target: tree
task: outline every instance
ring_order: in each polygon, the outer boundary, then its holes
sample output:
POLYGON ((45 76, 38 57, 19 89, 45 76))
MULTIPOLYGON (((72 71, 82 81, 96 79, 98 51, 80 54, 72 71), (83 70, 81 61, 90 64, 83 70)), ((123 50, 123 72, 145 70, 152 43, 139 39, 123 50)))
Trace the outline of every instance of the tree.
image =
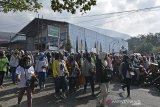
POLYGON ((160 51, 160 33, 154 33, 156 34, 150 33, 146 35, 140 35, 137 37, 133 37, 130 39, 128 41, 129 50, 132 52, 139 52, 143 54, 148 53, 146 54, 152 53, 156 53, 160 51))
POLYGON ((14 11, 12 12, 18 11, 22 12, 23 11, 33 11, 37 12, 41 7, 42 9, 42 4, 37 0, 0 0, 0 12, 2 12, 6 13, 10 11, 14 11))
POLYGON ((137 52, 144 54, 145 53, 151 53, 152 52, 153 46, 151 43, 144 43, 140 44, 137 48, 137 52))
MULTIPOLYGON (((87 13, 85 12, 91 10, 91 6, 97 5, 96 4, 96 0, 51 0, 51 9, 55 12, 60 12, 60 13, 64 10, 68 11, 66 12, 72 12, 70 13, 75 14, 77 9, 79 9, 80 12, 85 13, 87 13)), ((10 11, 21 11, 19 12, 26 11, 33 11, 37 12, 38 10, 42 8, 42 2, 41 4, 39 0, 0 0, 0 12, 2 12, 6 13, 10 11)))

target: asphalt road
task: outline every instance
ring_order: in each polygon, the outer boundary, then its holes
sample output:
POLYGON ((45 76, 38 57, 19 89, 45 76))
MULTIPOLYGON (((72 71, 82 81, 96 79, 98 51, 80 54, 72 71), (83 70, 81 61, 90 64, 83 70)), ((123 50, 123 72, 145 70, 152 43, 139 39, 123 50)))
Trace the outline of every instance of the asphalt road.
MULTIPOLYGON (((90 86, 88 86, 87 93, 85 94, 83 94, 83 88, 80 88, 76 93, 70 94, 69 94, 67 99, 61 99, 57 100, 54 96, 54 86, 52 78, 48 78, 47 81, 45 90, 39 91, 38 87, 36 90, 34 95, 33 93, 33 107, 96 107, 97 103, 97 98, 99 94, 99 89, 97 84, 95 90, 95 96, 92 96, 90 86)), ((148 88, 133 86, 131 88, 131 98, 126 98, 126 94, 128 93, 122 91, 120 85, 122 85, 118 82, 112 82, 110 85, 110 92, 107 97, 105 103, 106 103, 106 107, 160 107, 160 92, 153 88, 148 88)), ((15 85, 11 84, 11 80, 9 79, 5 79, 5 87, 2 89, 0 89, 0 105, 3 107, 17 107, 17 85, 15 85)), ((27 101, 26 94, 23 98, 22 103, 22 107, 26 107, 26 99, 27 101)))

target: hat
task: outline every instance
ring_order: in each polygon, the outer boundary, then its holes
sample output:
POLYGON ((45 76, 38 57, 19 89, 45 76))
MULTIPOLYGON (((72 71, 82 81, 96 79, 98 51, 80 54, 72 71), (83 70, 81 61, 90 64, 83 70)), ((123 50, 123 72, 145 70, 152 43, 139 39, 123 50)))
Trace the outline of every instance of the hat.
POLYGON ((45 53, 41 52, 40 51, 39 56, 44 56, 44 54, 45 53))
POLYGON ((39 59, 40 61, 44 60, 45 54, 42 52, 40 52, 39 55, 39 59))

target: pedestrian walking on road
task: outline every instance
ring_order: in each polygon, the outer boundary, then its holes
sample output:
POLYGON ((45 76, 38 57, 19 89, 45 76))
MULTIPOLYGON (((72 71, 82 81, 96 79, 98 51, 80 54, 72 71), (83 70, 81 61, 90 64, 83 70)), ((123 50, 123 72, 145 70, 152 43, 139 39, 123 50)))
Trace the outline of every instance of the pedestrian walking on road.
POLYGON ((12 81, 14 85, 16 82, 16 69, 19 64, 19 59, 20 59, 18 50, 15 50, 13 54, 11 55, 10 62, 9 63, 12 76, 12 81))
POLYGON ((35 71, 38 75, 39 83, 40 91, 43 87, 44 90, 45 86, 46 75, 48 64, 48 62, 47 57, 46 59, 43 52, 40 52, 39 57, 38 61, 37 59, 36 62, 35 67, 35 71))
POLYGON ((19 92, 18 95, 18 107, 20 107, 23 96, 26 90, 27 94, 27 107, 32 107, 32 91, 33 87, 30 87, 30 82, 33 77, 35 77, 34 70, 33 66, 30 64, 31 60, 30 62, 31 58, 29 57, 24 57, 24 58, 20 60, 22 60, 20 64, 17 68, 16 71, 18 83, 19 92))
POLYGON ((121 64, 121 71, 119 72, 121 72, 124 84, 124 85, 121 86, 123 91, 125 91, 126 86, 127 88, 127 97, 130 97, 130 92, 131 78, 131 74, 132 68, 129 62, 129 57, 126 55, 124 55, 123 58, 123 62, 121 64))
POLYGON ((5 57, 5 52, 4 51, 0 51, 0 88, 3 88, 3 81, 5 72, 7 72, 7 69, 9 61, 8 60, 6 56, 5 57))
POLYGON ((96 75, 96 71, 95 64, 91 59, 91 57, 89 53, 86 53, 85 59, 83 65, 83 73, 85 77, 84 92, 85 94, 86 92, 86 90, 88 82, 90 82, 91 87, 92 91, 92 95, 94 95, 94 76, 96 75))

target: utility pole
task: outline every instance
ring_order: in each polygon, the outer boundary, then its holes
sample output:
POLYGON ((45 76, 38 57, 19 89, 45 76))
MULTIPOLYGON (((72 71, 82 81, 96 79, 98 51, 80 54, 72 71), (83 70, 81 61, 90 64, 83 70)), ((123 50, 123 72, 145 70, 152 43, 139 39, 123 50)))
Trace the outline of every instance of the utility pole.
POLYGON ((109 44, 109 54, 110 52, 110 42, 109 44))
POLYGON ((38 15, 38 26, 37 33, 38 39, 38 43, 37 47, 38 51, 40 50, 39 46, 40 48, 40 41, 39 28, 39 13, 38 15))
POLYGON ((43 42, 42 44, 43 40, 42 41, 43 37, 43 16, 42 14, 42 18, 41 27, 41 39, 40 37, 41 41, 41 45, 40 43, 41 49, 42 52, 43 48, 43 42))
POLYGON ((11 37, 10 35, 10 39, 9 48, 11 54, 11 37))
MULTIPOLYGON (((68 25, 66 23, 65 27, 66 25, 66 39, 65 43, 66 45, 69 38, 68 35, 69 37, 68 30, 68 25)), ((65 49, 66 51, 66 48, 65 49)))
POLYGON ((60 46, 60 24, 58 27, 58 45, 57 49, 59 52, 60 46))

